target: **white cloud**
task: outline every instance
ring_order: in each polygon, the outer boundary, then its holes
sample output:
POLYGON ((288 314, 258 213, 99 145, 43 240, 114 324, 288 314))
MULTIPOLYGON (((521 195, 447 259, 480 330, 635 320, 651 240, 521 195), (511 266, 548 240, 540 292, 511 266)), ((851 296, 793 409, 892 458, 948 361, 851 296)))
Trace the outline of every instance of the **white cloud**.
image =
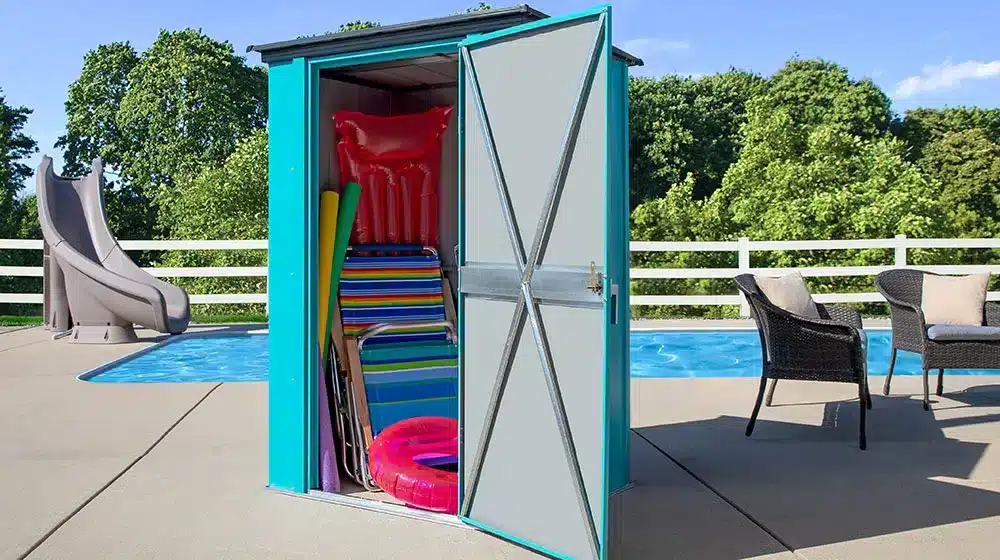
POLYGON ((691 47, 690 43, 686 41, 668 40, 650 37, 645 37, 626 41, 622 46, 623 50, 641 58, 668 52, 677 52, 689 50, 691 47))
POLYGON ((894 98, 901 99, 910 97, 919 93, 958 87, 964 81, 972 79, 985 79, 1000 76, 1000 60, 988 62, 981 62, 972 60, 956 64, 946 63, 939 66, 929 66, 924 68, 922 75, 908 77, 897 84, 894 98))

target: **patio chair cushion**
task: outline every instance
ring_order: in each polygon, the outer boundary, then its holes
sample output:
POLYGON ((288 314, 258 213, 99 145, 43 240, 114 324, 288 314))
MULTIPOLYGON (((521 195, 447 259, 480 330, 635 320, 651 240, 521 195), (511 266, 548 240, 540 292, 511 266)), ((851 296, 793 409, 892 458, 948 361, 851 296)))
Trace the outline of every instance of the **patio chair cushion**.
POLYGON ((953 277, 924 274, 922 281, 922 297, 921 306, 926 324, 951 325, 973 325, 978 326, 983 324, 983 311, 987 293, 987 286, 990 276, 989 272, 959 277, 953 277))
POLYGON ((929 339, 937 341, 996 341, 1000 342, 1000 327, 979 326, 967 325, 943 325, 939 324, 930 326, 927 331, 929 339))
POLYGON ((784 310, 799 316, 816 319, 820 318, 817 307, 810 294, 801 273, 795 272, 781 277, 773 277, 755 276, 756 283, 763 295, 774 305, 784 310))

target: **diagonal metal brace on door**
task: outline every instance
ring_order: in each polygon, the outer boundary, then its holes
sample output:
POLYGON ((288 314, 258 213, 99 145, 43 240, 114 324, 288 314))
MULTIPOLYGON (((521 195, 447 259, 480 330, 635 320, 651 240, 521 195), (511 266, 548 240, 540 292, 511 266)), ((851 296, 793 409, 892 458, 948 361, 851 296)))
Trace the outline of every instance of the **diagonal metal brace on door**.
POLYGON ((526 322, 530 322, 540 359, 543 373, 563 445, 579 507, 586 522, 590 549, 594 558, 599 558, 600 543, 597 529, 584 482, 576 448, 566 411, 539 305, 532 292, 531 281, 536 268, 542 264, 568 174, 581 125, 600 60, 605 38, 605 13, 600 13, 593 44, 578 90, 570 121, 564 135, 557 167, 540 215, 530 253, 526 254, 493 135, 472 57, 467 46, 462 47, 460 53, 467 76, 496 185, 506 227, 520 278, 520 290, 487 411, 462 503, 462 515, 468 517, 473 505, 485 458, 516 353, 526 322))

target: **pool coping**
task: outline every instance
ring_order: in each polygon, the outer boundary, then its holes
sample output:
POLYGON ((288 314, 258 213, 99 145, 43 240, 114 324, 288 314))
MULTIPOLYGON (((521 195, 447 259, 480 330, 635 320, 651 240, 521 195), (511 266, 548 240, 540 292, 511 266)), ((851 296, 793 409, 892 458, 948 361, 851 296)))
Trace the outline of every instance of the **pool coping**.
POLYGON ((164 346, 192 339, 203 338, 236 337, 259 336, 268 334, 269 329, 265 327, 258 329, 249 329, 237 332, 227 331, 213 331, 191 332, 173 335, 162 341, 110 361, 79 374, 75 378, 79 381, 92 384, 91 379, 117 366, 140 357, 164 346))

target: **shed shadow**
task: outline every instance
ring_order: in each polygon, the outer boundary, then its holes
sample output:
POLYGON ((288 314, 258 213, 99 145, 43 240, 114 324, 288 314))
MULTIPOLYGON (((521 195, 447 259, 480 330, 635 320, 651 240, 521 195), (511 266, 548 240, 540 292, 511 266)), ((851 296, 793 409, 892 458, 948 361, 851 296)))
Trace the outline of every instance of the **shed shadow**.
POLYGON ((631 475, 634 486, 625 493, 623 508, 625 518, 622 544, 624 558, 686 559, 699 558, 723 560, 736 560, 786 552, 786 547, 755 525, 738 511, 685 472, 642 437, 633 433, 631 440, 631 475))

